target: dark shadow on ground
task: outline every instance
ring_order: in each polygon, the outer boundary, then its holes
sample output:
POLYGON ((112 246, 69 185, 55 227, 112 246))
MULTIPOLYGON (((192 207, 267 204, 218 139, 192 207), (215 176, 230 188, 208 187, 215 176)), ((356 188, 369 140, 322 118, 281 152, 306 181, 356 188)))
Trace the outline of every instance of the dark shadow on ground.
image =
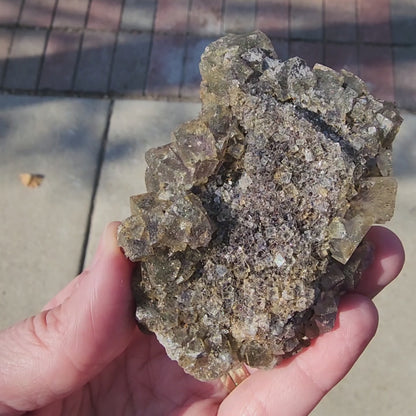
MULTIPOLYGON (((102 22, 96 23, 100 30, 85 30, 86 19, 84 14, 77 15, 77 9, 68 7, 55 12, 55 20, 46 27, 30 27, 28 17, 24 20, 26 27, 19 23, 5 24, 7 12, 0 21, 0 48, 7 52, 8 42, 12 40, 9 56, 5 53, 0 53, 0 88, 7 92, 45 94, 77 94, 89 96, 154 96, 198 99, 199 78, 198 63, 205 46, 223 33, 209 34, 209 21, 201 18, 201 26, 197 27, 189 22, 187 32, 175 32, 174 26, 154 35, 148 31, 122 28, 117 32, 105 26, 108 16, 103 11, 102 22), (76 30, 54 24, 57 18, 74 26, 76 30)), ((239 30, 265 29, 267 35, 271 37, 280 57, 301 56, 312 66, 317 61, 339 69, 343 67, 361 75, 381 98, 391 99, 394 95, 392 85, 387 86, 391 91, 385 92, 382 79, 376 75, 377 68, 388 67, 390 77, 393 54, 389 37, 370 44, 362 42, 361 34, 382 33, 389 21, 357 25, 353 22, 338 22, 331 24, 315 26, 306 18, 318 12, 311 7, 297 8, 296 13, 300 18, 300 24, 290 30, 290 13, 287 5, 279 5, 271 0, 261 2, 261 18, 254 19, 252 1, 224 9, 228 16, 223 16, 223 30, 225 18, 231 21, 249 22, 250 27, 230 27, 239 30)), ((405 37, 402 32, 413 25, 415 16, 396 13, 392 10, 394 21, 392 28, 392 39, 407 40, 403 45, 397 46, 394 55, 396 71, 416 65, 416 49, 411 36, 405 37)), ((396 98, 400 106, 416 110, 416 82, 402 82, 403 77, 401 73, 396 85, 396 98)), ((132 0, 125 3, 125 7, 130 7, 129 13, 137 12, 137 27, 146 27, 145 23, 139 21, 142 2, 132 0)), ((33 22, 39 24, 42 13, 47 14, 51 10, 33 5, 33 22)), ((4 11, 15 8, 16 0, 3 0, 4 11)), ((103 0, 103 9, 110 9, 114 1, 103 0)), ((155 11, 146 10, 147 16, 154 18, 155 11)), ((217 1, 207 2, 207 8, 214 7, 217 1)), ((64 3, 55 1, 55 7, 64 3)))

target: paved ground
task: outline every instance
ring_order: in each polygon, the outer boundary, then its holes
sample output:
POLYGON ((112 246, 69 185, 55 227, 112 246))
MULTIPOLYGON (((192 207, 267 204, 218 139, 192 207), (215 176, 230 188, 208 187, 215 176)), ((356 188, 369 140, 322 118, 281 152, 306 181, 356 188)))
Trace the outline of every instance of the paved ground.
MULTIPOLYGON (((0 264, 0 301, 1 307, 0 328, 37 311, 55 293, 76 274, 86 254, 87 264, 105 224, 112 220, 125 218, 129 213, 128 196, 143 191, 144 153, 146 149, 169 141, 169 132, 179 123, 196 115, 199 109, 199 104, 142 100, 92 100, 73 98, 51 98, 1 96, 0 101, 0 182, 4 197, 0 202, 3 220, 0 224, 0 250, 2 257, 0 264), (44 183, 37 189, 24 188, 17 175, 24 171, 45 173, 44 183), (87 247, 84 235, 91 224, 87 247)), ((414 310, 416 242, 415 216, 416 210, 416 143, 416 116, 405 112, 405 122, 398 139, 395 151, 395 166, 400 185, 396 215, 390 226, 400 235, 405 244, 408 260, 400 279, 376 299, 380 312, 380 329, 376 338, 349 376, 319 405, 313 414, 319 416, 360 414, 386 416, 392 414, 412 416, 416 399, 413 387, 416 380, 416 364, 412 358, 416 347, 416 334, 414 330, 414 310)))
MULTIPOLYGON (((376 96, 397 100, 403 109, 416 110, 416 4, 414 0, 170 0, 0 0, 0 180, 2 221, 0 225, 0 329, 36 311, 88 262, 105 223, 128 216, 128 196, 143 191, 144 153, 147 148, 169 141, 169 132, 178 124, 193 117, 197 112, 198 59, 205 45, 221 33, 243 31, 260 26, 271 36, 282 57, 300 54, 310 62, 324 62, 337 68, 344 66, 366 78, 376 96), (32 190, 21 185, 18 175, 24 171, 46 175, 42 186, 32 190)), ((389 224, 404 240, 408 260, 399 280, 376 299, 381 319, 378 336, 349 375, 313 412, 315 416, 360 414, 371 415, 413 415, 416 401, 414 387, 416 380, 414 314, 416 236, 416 115, 405 110, 405 121, 395 148, 395 169, 400 185, 395 219, 389 224)))
POLYGON ((207 43, 227 32, 244 32, 260 28, 272 38, 281 58, 300 54, 311 64, 318 62, 337 68, 346 67, 364 78, 378 97, 397 101, 403 107, 416 110, 416 3, 411 0, 118 0, 0 0, 0 89, 6 92, 62 95, 67 93, 85 96, 155 96, 198 99, 199 74, 197 66, 200 55, 207 43))

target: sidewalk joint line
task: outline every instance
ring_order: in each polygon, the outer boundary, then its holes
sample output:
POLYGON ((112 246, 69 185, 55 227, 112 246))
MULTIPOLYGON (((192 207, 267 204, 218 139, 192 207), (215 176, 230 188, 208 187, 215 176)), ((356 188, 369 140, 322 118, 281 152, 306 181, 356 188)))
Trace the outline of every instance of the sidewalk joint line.
POLYGON ((11 34, 10 41, 7 50, 6 57, 3 68, 3 72, 1 75, 0 81, 0 85, 2 88, 2 90, 4 90, 3 86, 6 79, 6 76, 9 64, 9 60, 12 48, 14 42, 15 32, 16 32, 14 29, 13 32, 11 34))
POLYGON ((224 35, 225 31, 225 15, 226 3, 225 5, 226 0, 222 0, 221 9, 221 14, 220 31, 221 35, 224 35))
POLYGON ((83 27, 81 30, 81 33, 78 45, 78 49, 75 63, 72 76, 71 83, 71 91, 75 89, 75 85, 78 73, 79 65, 81 57, 82 49, 83 47, 87 24, 89 17, 89 16, 92 0, 89 0, 88 3, 84 18, 83 27))
POLYGON ((108 108, 107 112, 107 116, 99 150, 97 160, 97 167, 95 172, 92 192, 91 196, 84 237, 78 269, 78 273, 81 273, 85 265, 84 265, 86 257, 91 229, 96 199, 96 195, 98 190, 101 174, 102 169, 105 157, 106 150, 108 139, 108 135, 113 111, 114 103, 114 99, 111 99, 108 108))
POLYGON ((25 7, 26 0, 22 0, 19 11, 16 21, 16 25, 19 25, 20 23, 21 18, 23 13, 24 5, 25 7))
POLYGON ((106 89, 108 93, 111 91, 111 86, 113 74, 114 64, 119 37, 121 30, 122 18, 126 0, 122 0, 120 11, 120 14, 117 27, 117 30, 115 34, 113 47, 111 53, 111 58, 110 62, 109 73, 107 83, 107 87, 106 89))
POLYGON ((326 23, 326 0, 322 0, 322 48, 322 60, 325 65, 326 62, 326 50, 327 42, 326 23))
MULTIPOLYGON (((5 82, 9 64, 10 56, 14 42, 15 37, 17 29, 18 22, 20 21, 22 13, 23 13, 23 8, 26 0, 22 0, 20 4, 19 11, 18 15, 16 19, 16 22, 11 29, 12 29, 12 35, 11 33, 10 43, 9 43, 6 57, 1 78, 0 79, 0 86, 3 87, 5 82)), ((1 26, 0 24, 0 28, 4 28, 1 26)))
POLYGON ((288 57, 291 57, 292 55, 292 40, 291 36, 292 28, 291 22, 292 8, 292 4, 290 0, 288 2, 288 27, 287 31, 288 37, 287 41, 288 45, 288 57))
POLYGON ((182 96, 182 91, 184 86, 185 80, 185 67, 188 56, 188 51, 190 36, 190 28, 191 14, 191 10, 193 6, 193 0, 188 0, 187 18, 186 29, 184 36, 184 51, 182 59, 182 65, 180 78, 178 88, 178 97, 181 98, 182 96))
POLYGON ((145 75, 143 84, 143 88, 142 91, 144 97, 145 95, 146 97, 149 78, 149 73, 152 55, 154 42, 154 38, 156 34, 155 29, 154 31, 156 20, 156 18, 159 6, 159 0, 156 0, 154 10, 152 28, 150 32, 150 37, 148 49, 148 54, 146 64, 145 75))
POLYGON ((355 27, 356 35, 356 39, 357 67, 357 75, 361 77, 361 61, 360 63, 361 51, 360 43, 361 37, 360 31, 359 10, 359 0, 355 0, 354 2, 355 8, 355 20, 356 25, 355 27))
POLYGON ((53 22, 55 17, 56 12, 58 3, 59 0, 55 0, 50 20, 49 26, 46 33, 45 38, 42 54, 40 60, 37 77, 36 79, 35 88, 34 86, 35 91, 38 91, 40 86, 40 82, 43 70, 45 60, 46 56, 47 47, 49 42, 50 37, 53 26, 53 22))
MULTIPOLYGON (((391 60, 392 64, 393 80, 393 89, 394 99, 397 104, 398 95, 397 76, 398 76, 397 72, 396 61, 396 55, 394 50, 394 46, 391 46, 391 60)), ((393 24, 392 11, 392 4, 390 0, 389 2, 389 27, 391 35, 391 41, 393 44, 394 32, 393 24)))

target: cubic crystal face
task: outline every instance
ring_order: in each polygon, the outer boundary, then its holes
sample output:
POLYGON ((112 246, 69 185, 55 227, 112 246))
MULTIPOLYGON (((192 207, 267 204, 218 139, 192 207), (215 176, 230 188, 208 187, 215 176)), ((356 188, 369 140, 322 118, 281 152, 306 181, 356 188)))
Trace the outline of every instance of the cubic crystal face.
POLYGON ((373 223, 382 223, 392 218, 397 183, 391 176, 391 145, 402 120, 393 104, 380 101, 371 96, 362 80, 347 71, 337 72, 319 64, 310 69, 300 57, 280 62, 267 36, 260 32, 245 35, 228 35, 209 45, 200 60, 202 111, 198 118, 182 125, 173 133, 171 144, 147 151, 146 182, 148 193, 130 198, 132 215, 121 224, 118 235, 119 244, 130 259, 140 263, 133 284, 138 322, 156 335, 170 357, 175 360, 189 373, 201 380, 216 379, 242 362, 252 367, 269 368, 308 345, 311 339, 331 329, 335 321, 339 295, 354 287, 371 256, 371 248, 361 241, 373 223))

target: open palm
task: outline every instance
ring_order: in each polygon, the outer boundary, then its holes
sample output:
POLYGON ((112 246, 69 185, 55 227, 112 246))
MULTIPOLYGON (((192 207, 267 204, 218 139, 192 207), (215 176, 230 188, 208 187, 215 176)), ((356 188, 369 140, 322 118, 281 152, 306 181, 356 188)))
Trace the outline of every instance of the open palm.
POLYGON ((313 341, 310 347, 270 371, 248 369, 252 374, 229 394, 219 380, 205 384, 184 373, 177 363, 170 360, 154 335, 145 335, 136 329, 129 280, 133 266, 122 255, 115 242, 115 231, 118 224, 114 223, 107 228, 92 266, 75 279, 46 305, 42 313, 0 333, 0 415, 17 414, 29 411, 35 415, 199 415, 239 416, 248 415, 307 415, 324 395, 346 374, 374 334, 377 326, 377 312, 370 299, 397 276, 403 264, 404 256, 400 241, 386 229, 374 226, 367 237, 375 246, 376 259, 363 278, 356 293, 343 296, 335 329, 313 341))

